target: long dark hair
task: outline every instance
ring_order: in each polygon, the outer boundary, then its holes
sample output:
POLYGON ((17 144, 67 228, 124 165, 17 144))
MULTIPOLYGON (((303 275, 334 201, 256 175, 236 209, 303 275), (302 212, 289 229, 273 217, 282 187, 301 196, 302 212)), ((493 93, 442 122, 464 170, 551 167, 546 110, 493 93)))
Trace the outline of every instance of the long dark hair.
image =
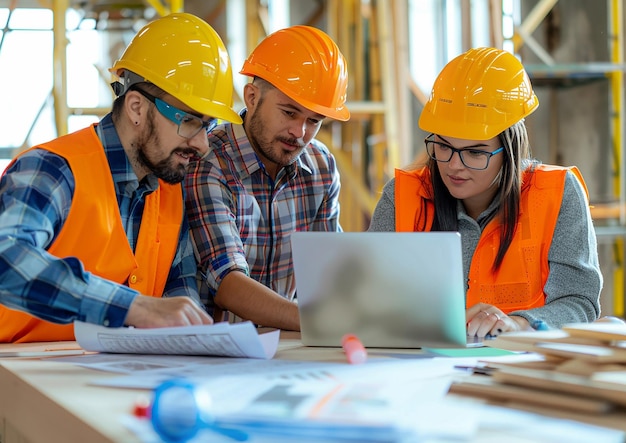
MULTIPOLYGON (((503 227, 500 233, 500 245, 492 267, 495 273, 500 267, 514 235, 518 219, 524 172, 528 170, 532 171, 538 162, 532 158, 525 124, 522 120, 507 129, 498 136, 501 144, 504 148, 503 153, 504 157, 502 167, 497 177, 499 190, 496 196, 498 200, 498 208, 494 217, 499 217, 503 227)), ((426 164, 430 172, 435 212, 432 231, 458 231, 457 208, 458 200, 450 194, 441 177, 435 160, 429 158, 426 164)))

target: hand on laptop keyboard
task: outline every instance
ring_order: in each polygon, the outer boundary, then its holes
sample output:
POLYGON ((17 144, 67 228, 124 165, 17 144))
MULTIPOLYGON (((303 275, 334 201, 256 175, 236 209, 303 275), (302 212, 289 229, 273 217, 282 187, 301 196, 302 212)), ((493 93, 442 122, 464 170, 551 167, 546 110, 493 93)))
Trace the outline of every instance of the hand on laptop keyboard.
POLYGON ((509 316, 493 305, 483 303, 479 303, 466 310, 467 335, 480 337, 491 336, 496 336, 504 332, 527 330, 532 329, 531 326, 525 318, 518 316, 509 316))

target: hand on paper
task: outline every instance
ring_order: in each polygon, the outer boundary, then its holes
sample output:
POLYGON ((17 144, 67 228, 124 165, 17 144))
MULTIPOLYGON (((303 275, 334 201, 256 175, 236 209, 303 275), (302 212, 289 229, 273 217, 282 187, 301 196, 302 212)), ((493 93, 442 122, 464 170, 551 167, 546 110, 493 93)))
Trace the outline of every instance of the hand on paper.
POLYGON ((495 306, 483 303, 479 303, 466 310, 466 316, 467 334, 470 336, 484 337, 488 335, 496 336, 504 332, 517 331, 531 329, 526 319, 518 316, 509 317, 495 306))
POLYGON ((158 298, 147 296, 138 296, 131 305, 128 312, 125 323, 128 326, 133 326, 139 328, 174 327, 179 326, 202 325, 212 324, 213 320, 209 315, 190 298, 182 296, 169 298, 158 298))

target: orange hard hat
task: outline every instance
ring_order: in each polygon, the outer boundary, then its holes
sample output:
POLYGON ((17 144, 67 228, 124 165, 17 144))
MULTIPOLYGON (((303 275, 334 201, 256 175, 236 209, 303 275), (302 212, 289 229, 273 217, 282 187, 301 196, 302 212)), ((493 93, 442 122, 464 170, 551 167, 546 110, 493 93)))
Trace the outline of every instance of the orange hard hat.
POLYGON ((526 71, 520 61, 512 54, 506 51, 494 48, 474 48, 456 57, 445 66, 436 79, 429 98, 420 116, 419 125, 422 130, 440 135, 469 140, 486 140, 495 137, 533 112, 539 104, 526 71))
POLYGON ((345 104, 347 96, 348 75, 346 61, 336 44, 327 34, 317 28, 301 25, 296 25, 275 32, 267 36, 252 52, 244 63, 240 73, 249 76, 257 76, 269 82, 289 97, 307 109, 328 117, 343 121, 350 119, 350 113, 345 104))
POLYGON ((150 82, 182 102, 198 113, 240 124, 242 119, 233 108, 233 80, 231 64, 225 45, 218 34, 208 23, 190 13, 173 13, 148 23, 136 34, 120 58, 110 70, 120 80, 113 85, 117 95, 123 95, 135 83, 139 81, 150 82))

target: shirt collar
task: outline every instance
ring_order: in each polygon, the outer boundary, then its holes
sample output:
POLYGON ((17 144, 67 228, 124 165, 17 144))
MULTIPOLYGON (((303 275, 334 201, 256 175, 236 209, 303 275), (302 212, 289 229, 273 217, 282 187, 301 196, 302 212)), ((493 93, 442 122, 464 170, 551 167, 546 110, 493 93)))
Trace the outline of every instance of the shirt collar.
MULTIPOLYGON (((109 112, 99 123, 96 130, 102 144, 110 167, 113 180, 119 192, 124 193, 136 190, 139 186, 138 178, 133 169, 127 156, 113 122, 111 114, 109 112)), ((142 184, 146 184, 150 191, 154 191, 158 186, 158 178, 153 174, 149 174, 142 180, 142 184)))
MULTIPOLYGON (((249 176, 260 170, 265 170, 261 160, 253 148, 242 124, 232 124, 233 135, 240 154, 242 165, 242 169, 240 173, 245 171, 249 176)), ((281 176, 285 175, 290 179, 294 178, 300 169, 311 173, 310 168, 302 161, 302 157, 307 154, 308 145, 300 157, 293 163, 282 168, 277 175, 277 181, 281 176)), ((248 109, 244 109, 239 113, 244 121, 248 109)))
MULTIPOLYGON (((497 213, 500 203, 500 198, 499 198, 501 191, 499 191, 494 197, 487 209, 482 212, 478 217, 476 221, 482 229, 490 222, 497 213)), ((461 200, 457 200, 457 219, 459 220, 465 217, 470 218, 467 214, 466 210, 461 200)))

